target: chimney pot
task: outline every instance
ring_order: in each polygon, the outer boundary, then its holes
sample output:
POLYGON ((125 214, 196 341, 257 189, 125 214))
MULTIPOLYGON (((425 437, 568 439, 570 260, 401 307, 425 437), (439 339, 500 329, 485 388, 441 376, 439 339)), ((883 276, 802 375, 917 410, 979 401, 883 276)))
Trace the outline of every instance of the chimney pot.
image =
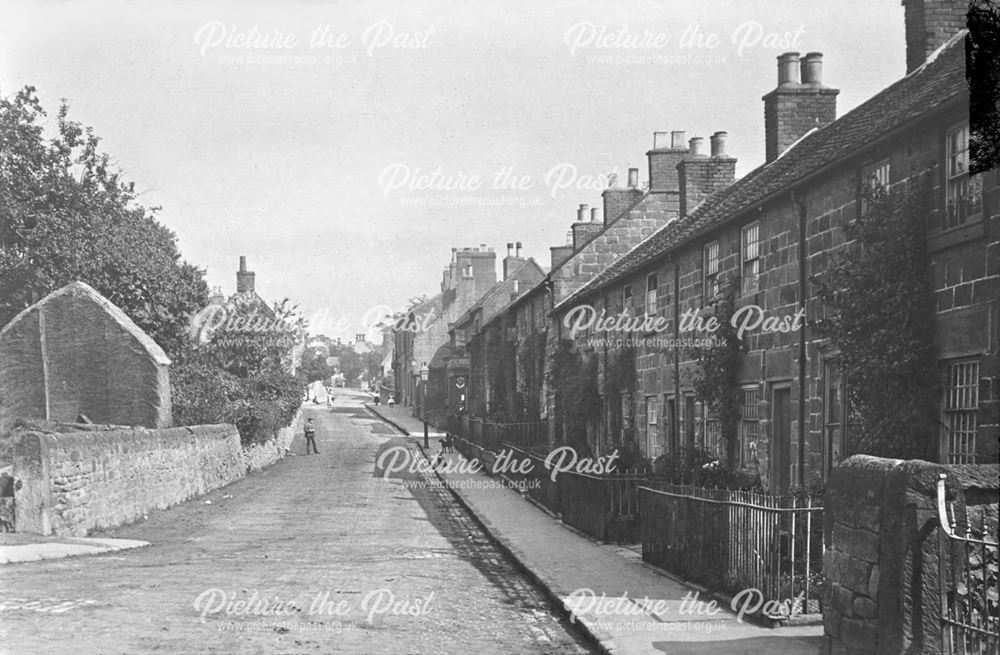
POLYGON ((577 222, 586 222, 587 218, 588 204, 580 204, 577 214, 577 222))
POLYGON ((668 132, 654 132, 654 142, 653 149, 664 149, 668 147, 668 132))
POLYGON ((637 188, 638 184, 638 168, 628 168, 628 188, 637 188))
POLYGON ((685 143, 686 131, 671 131, 671 149, 685 149, 685 143))
POLYGON ((239 259, 239 268, 240 272, 245 272, 246 270, 246 256, 240 256, 239 259))
POLYGON ((694 137, 689 140, 689 154, 695 156, 703 156, 703 143, 704 139, 701 137, 694 137))
POLYGON ((800 53, 796 52, 787 52, 778 56, 778 86, 800 84, 800 53))
POLYGON ((507 245, 507 256, 511 256, 511 255, 514 245, 512 242, 508 242, 507 245))
POLYGON ((822 53, 816 52, 807 53, 801 60, 802 64, 802 82, 814 86, 822 86, 822 53))
POLYGON ((591 222, 598 222, 599 220, 599 208, 595 207, 594 207, 590 209, 591 213, 591 222))
POLYGON ((722 158, 726 157, 726 142, 728 134, 724 131, 718 131, 710 137, 711 147, 711 156, 722 158))

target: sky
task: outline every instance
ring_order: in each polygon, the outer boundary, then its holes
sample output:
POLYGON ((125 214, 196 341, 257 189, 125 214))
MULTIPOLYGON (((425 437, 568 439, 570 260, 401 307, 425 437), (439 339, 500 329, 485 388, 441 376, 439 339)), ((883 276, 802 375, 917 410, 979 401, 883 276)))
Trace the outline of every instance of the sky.
POLYGON ((160 221, 176 233, 184 258, 206 270, 209 284, 232 294, 239 255, 245 255, 264 299, 290 298, 318 333, 350 338, 370 327, 384 310, 403 310, 411 298, 437 293, 453 247, 493 246, 499 267, 508 242, 522 241, 524 254, 548 266, 550 246, 563 244, 580 203, 597 207, 613 173, 624 183, 628 167, 639 167, 642 184, 654 132, 684 130, 689 138, 726 130, 739 177, 764 162, 763 95, 777 85, 776 56, 787 51, 824 53, 824 83, 839 90, 838 117, 905 75, 903 12, 899 0, 504 1, 416 0, 405 2, 104 1, 0 2, 0 92, 6 96, 32 84, 52 117, 65 97, 72 119, 92 127, 146 206, 161 206, 160 221))

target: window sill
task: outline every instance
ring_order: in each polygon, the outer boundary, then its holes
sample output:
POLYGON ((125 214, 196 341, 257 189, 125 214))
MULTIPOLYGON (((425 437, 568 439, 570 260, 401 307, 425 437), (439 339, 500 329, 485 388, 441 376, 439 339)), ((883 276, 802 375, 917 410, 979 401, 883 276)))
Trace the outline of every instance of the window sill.
POLYGON ((928 235, 928 251, 932 252, 940 250, 985 236, 985 222, 981 214, 960 225, 944 230, 931 231, 928 235))

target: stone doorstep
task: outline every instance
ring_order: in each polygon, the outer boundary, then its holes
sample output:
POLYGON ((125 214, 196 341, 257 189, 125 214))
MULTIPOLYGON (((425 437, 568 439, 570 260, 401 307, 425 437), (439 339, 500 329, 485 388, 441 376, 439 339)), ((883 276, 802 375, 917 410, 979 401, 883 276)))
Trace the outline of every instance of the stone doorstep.
POLYGON ((0 565, 61 558, 84 555, 92 555, 149 546, 150 542, 138 540, 101 538, 66 538, 61 540, 15 545, 6 545, 0 546, 0 565))

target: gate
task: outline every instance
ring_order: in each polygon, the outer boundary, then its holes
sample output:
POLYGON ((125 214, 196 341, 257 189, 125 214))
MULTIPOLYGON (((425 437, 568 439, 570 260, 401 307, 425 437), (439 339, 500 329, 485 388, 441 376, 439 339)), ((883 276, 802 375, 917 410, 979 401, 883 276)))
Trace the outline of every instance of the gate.
POLYGON ((941 634, 943 651, 957 655, 997 655, 1000 650, 1000 606, 998 602, 998 571, 1000 546, 986 538, 990 533, 986 513, 979 513, 979 526, 973 525, 976 519, 967 512, 961 529, 956 520, 953 503, 949 509, 945 494, 946 474, 941 474, 937 486, 937 505, 940 528, 938 532, 938 579, 940 598, 941 634))

